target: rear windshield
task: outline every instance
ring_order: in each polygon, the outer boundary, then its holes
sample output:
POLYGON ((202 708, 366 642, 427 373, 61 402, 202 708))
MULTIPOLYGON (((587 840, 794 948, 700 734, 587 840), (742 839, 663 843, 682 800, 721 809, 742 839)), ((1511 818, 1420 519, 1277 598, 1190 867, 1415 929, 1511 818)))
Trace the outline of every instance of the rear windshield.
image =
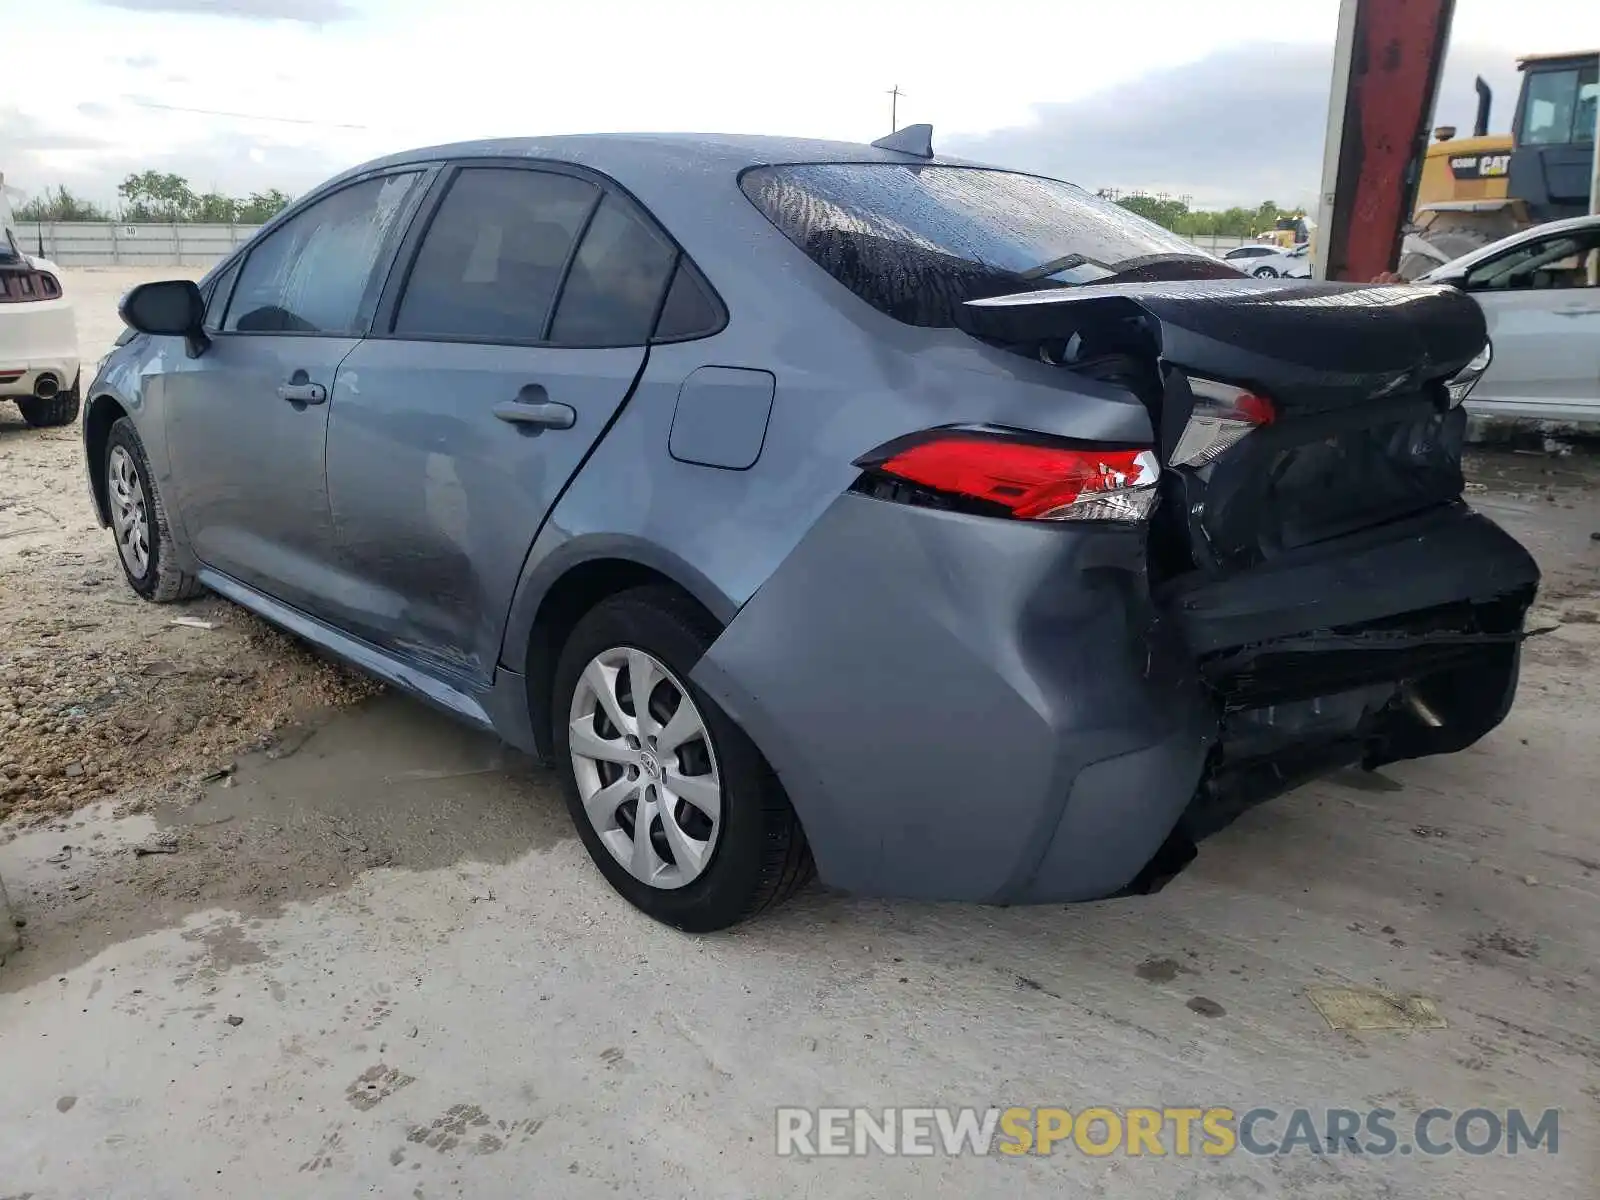
POLYGON ((906 324, 951 327, 961 304, 968 300, 1035 289, 1098 283, 1238 275, 1234 269, 1199 251, 1192 243, 1076 186, 1040 177, 987 169, 934 165, 858 163, 761 167, 746 171, 740 181, 747 196, 781 231, 819 265, 873 306, 906 324))

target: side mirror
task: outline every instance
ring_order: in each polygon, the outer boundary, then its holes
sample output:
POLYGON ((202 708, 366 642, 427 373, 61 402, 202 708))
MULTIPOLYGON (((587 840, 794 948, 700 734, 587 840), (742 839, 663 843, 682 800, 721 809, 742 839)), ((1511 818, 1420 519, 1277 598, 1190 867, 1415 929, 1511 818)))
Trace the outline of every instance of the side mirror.
POLYGON ((184 336, 189 356, 196 357, 209 346, 209 339, 202 329, 205 313, 205 303, 195 283, 190 280, 168 280, 142 284, 135 287, 122 299, 118 311, 124 322, 138 332, 155 335, 184 336))

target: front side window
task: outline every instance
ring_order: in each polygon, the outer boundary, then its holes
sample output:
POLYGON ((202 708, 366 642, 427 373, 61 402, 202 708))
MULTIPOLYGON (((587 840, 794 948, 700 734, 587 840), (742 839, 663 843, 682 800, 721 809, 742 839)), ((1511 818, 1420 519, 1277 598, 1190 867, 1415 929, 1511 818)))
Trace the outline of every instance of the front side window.
POLYGON ((1533 290, 1580 288, 1590 286, 1591 261, 1600 250, 1600 228, 1558 235, 1526 243, 1472 268, 1465 279, 1467 289, 1473 291, 1533 290))
POLYGON ((429 226, 418 253, 397 312, 394 327, 395 336, 455 338, 496 342, 538 342, 544 337, 552 303, 576 241, 597 201, 600 189, 585 180, 546 171, 506 168, 467 168, 458 174, 429 226))
POLYGON ((740 185, 760 210, 810 258, 874 307, 912 325, 953 327, 961 304, 968 300, 1034 289, 1177 278, 1233 278, 1238 274, 1185 239, 1073 185, 1039 177, 979 168, 868 163, 767 166, 744 172, 740 185))
POLYGON ((1579 142, 1588 143, 1594 140, 1597 96, 1600 92, 1600 68, 1587 66, 1558 70, 1535 71, 1529 75, 1519 144, 1529 146, 1564 145, 1579 142))
POLYGON ((230 295, 239 271, 240 263, 236 261, 220 274, 212 284, 207 297, 206 311, 203 326, 207 331, 215 331, 221 328, 230 295))
POLYGON ((375 271, 419 175, 412 172, 373 178, 344 188, 312 204, 272 231, 250 251, 243 267, 222 328, 228 332, 357 334, 364 300, 373 284, 375 271))

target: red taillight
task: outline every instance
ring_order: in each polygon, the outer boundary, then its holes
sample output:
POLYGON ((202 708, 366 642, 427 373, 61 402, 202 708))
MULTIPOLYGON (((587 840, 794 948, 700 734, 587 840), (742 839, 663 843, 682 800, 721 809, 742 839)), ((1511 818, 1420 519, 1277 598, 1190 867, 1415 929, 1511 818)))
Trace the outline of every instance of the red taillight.
POLYGON ((1269 398, 1233 385, 1192 376, 1189 381, 1195 405, 1169 461, 1173 465, 1200 467, 1214 460, 1254 429, 1272 422, 1277 416, 1273 402, 1269 398))
POLYGON ((1154 454, 1149 450, 1063 447, 1037 444, 1009 437, 987 436, 957 431, 935 431, 878 461, 868 463, 870 468, 899 480, 937 491, 997 505, 1016 518, 1043 520, 1137 520, 1147 516, 1154 503, 1159 468, 1154 454))
POLYGON ((0 272, 0 302, 22 302, 55 299, 63 294, 58 280, 53 274, 40 270, 27 269, 0 272))

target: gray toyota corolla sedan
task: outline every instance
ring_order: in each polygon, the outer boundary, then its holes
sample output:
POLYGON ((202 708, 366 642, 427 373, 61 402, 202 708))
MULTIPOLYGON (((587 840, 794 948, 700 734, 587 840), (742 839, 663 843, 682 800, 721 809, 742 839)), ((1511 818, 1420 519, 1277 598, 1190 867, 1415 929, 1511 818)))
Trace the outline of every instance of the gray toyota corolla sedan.
POLYGON ((1328 770, 1460 750, 1508 712, 1537 569, 1521 546, 1462 501, 1462 399, 1489 359, 1483 318, 1455 289, 1255 280, 1075 185, 938 158, 915 129, 873 147, 757 137, 603 136, 467 143, 398 154, 349 171, 302 199, 203 280, 143 284, 122 302, 129 333, 86 393, 85 450, 94 499, 135 592, 159 603, 210 590, 556 765, 585 846, 614 888, 647 913, 686 930, 719 929, 785 898, 810 876, 865 893, 999 903, 1084 900, 1157 888, 1193 857, 1195 843, 1249 806, 1328 770))

